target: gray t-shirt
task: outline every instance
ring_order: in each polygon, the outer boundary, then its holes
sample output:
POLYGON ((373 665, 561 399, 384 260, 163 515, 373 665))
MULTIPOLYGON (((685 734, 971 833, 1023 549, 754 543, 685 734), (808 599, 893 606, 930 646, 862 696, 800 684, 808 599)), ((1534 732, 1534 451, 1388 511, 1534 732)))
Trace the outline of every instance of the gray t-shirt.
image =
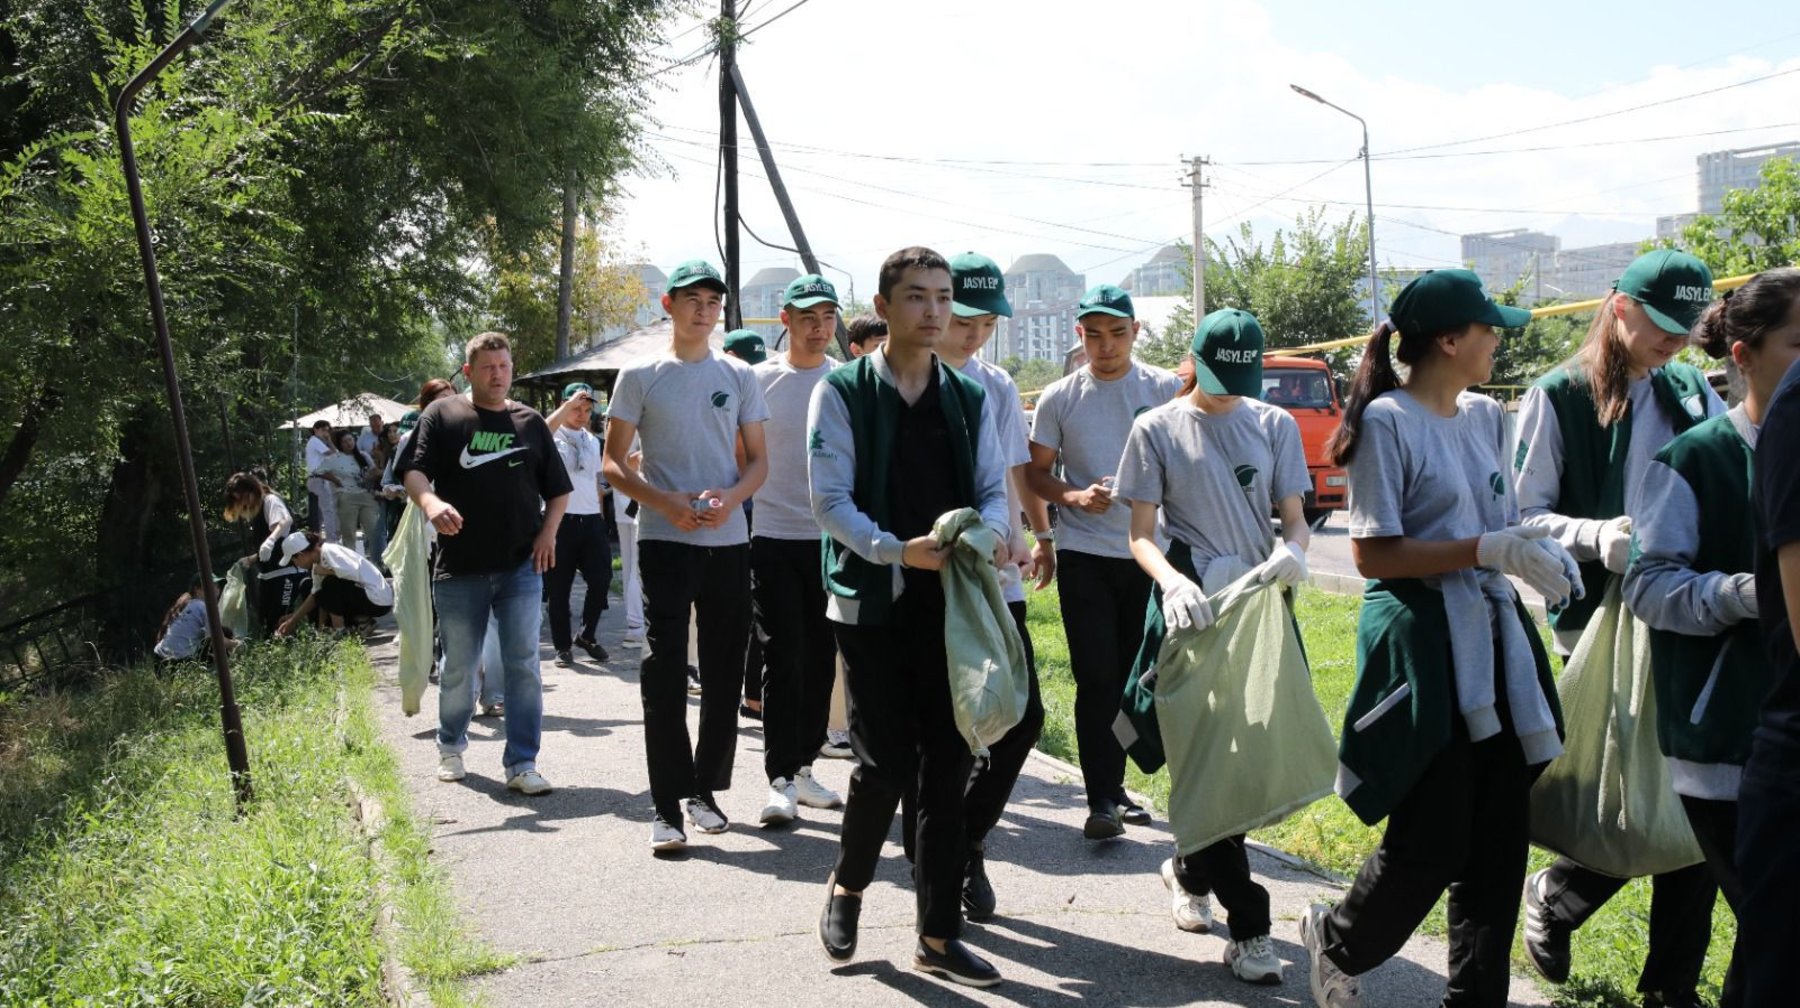
MULTIPOLYGON (((998 440, 1000 462, 1008 471, 1006 483, 1009 511, 1015 522, 1022 510, 1011 478, 1011 468, 1031 461, 1022 403, 1015 383, 1005 370, 972 356, 960 368, 961 373, 980 382, 986 393, 983 411, 991 411, 998 440)), ((1019 564, 1009 562, 996 572, 1003 597, 1008 603, 1025 601, 1019 564)))
MULTIPOLYGON (((608 415, 637 427, 642 450, 641 476, 655 488, 686 493, 727 489, 740 480, 735 451, 739 426, 767 421, 769 413, 755 375, 747 363, 712 350, 705 359, 685 363, 669 353, 622 370, 615 384, 608 415)), ((673 541, 702 546, 722 546, 748 543, 748 528, 741 508, 733 508, 725 523, 688 532, 677 531, 655 508, 640 507, 638 539, 673 541)))
POLYGON ((1196 571, 1203 572, 1212 559, 1236 555, 1247 566, 1256 566, 1271 554, 1275 531, 1270 519, 1271 508, 1284 498, 1304 493, 1311 485, 1296 420, 1284 410, 1246 397, 1237 408, 1222 414, 1207 414, 1184 400, 1157 407, 1135 420, 1119 466, 1116 495, 1122 505, 1133 500, 1160 506, 1163 535, 1190 546, 1196 571))
POLYGON ((814 386, 836 366, 829 358, 821 365, 807 370, 793 367, 784 355, 754 366, 753 370, 766 402, 769 418, 764 426, 769 467, 768 478, 754 497, 753 536, 781 540, 818 540, 821 531, 812 513, 808 477, 807 415, 814 386))
MULTIPOLYGON (((1138 415, 1168 402, 1180 391, 1181 380, 1169 371, 1135 362, 1127 374, 1112 381, 1099 381, 1086 366, 1050 385, 1039 397, 1030 441, 1059 452, 1064 481, 1078 488, 1089 487, 1107 476, 1115 476, 1133 421, 1138 415)), ((1129 558, 1129 509, 1116 502, 1105 514, 1095 515, 1072 507, 1059 507, 1058 548, 1107 557, 1129 558)))
POLYGON ((1505 422, 1501 407, 1489 397, 1463 391, 1457 398, 1458 415, 1445 418, 1425 407, 1404 390, 1393 390, 1368 403, 1353 460, 1348 465, 1350 534, 1355 539, 1401 536, 1442 542, 1471 538, 1518 523, 1518 504, 1507 470, 1505 422))

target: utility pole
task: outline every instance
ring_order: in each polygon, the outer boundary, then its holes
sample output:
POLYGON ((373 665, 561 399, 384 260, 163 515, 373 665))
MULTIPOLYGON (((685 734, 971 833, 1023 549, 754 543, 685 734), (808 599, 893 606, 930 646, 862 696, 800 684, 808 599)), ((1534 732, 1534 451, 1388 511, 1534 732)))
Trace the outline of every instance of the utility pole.
POLYGON ((555 340, 555 359, 559 361, 569 357, 571 340, 573 280, 575 262, 578 209, 577 191, 578 174, 572 164, 566 171, 562 200, 562 224, 561 229, 557 326, 555 340))
POLYGON ((1206 258, 1204 243, 1203 212, 1203 191, 1209 184, 1202 176, 1203 167, 1210 165, 1210 158, 1196 156, 1191 159, 1191 169, 1187 177, 1192 191, 1193 229, 1192 247, 1194 288, 1194 318, 1196 326, 1201 318, 1206 314, 1204 273, 1206 258))
POLYGON ((734 0, 722 0, 719 34, 720 79, 719 88, 721 168, 723 197, 723 251, 727 298, 725 306, 725 325, 728 330, 742 327, 742 311, 739 303, 740 283, 740 250, 738 226, 737 103, 735 85, 735 41, 738 33, 734 0))

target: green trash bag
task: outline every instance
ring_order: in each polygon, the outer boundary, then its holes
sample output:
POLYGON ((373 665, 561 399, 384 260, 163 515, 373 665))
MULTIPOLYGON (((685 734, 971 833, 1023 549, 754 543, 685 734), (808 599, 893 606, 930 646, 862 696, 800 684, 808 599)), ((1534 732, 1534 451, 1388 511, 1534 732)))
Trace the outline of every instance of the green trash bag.
POLYGON ((246 557, 231 565, 228 572, 225 585, 220 595, 220 610, 222 625, 241 641, 250 640, 251 619, 247 599, 246 582, 249 568, 254 562, 254 558, 246 557))
POLYGON ((945 637, 952 702, 957 727, 974 755, 985 758, 990 747, 1022 720, 1028 702, 1030 673, 1018 632, 1000 590, 992 558, 998 538, 974 509, 964 508, 942 515, 933 526, 933 537, 940 546, 949 545, 952 552, 940 572, 945 600, 945 637))
POLYGON ((1169 820, 1180 854, 1191 854, 1221 839, 1273 824, 1332 792, 1337 765, 1336 744, 1330 727, 1314 693, 1309 669, 1278 583, 1259 583, 1260 573, 1252 570, 1210 598, 1218 621, 1206 631, 1175 634, 1166 639, 1156 661, 1154 704, 1170 776, 1169 820))
POLYGON ((1566 722, 1565 753, 1550 763, 1531 791, 1530 834, 1532 843, 1601 873, 1626 878, 1660 874, 1698 863, 1703 859, 1658 745, 1648 626, 1635 618, 1621 600, 1620 578, 1611 576, 1600 607, 1591 617, 1557 685, 1566 722))
POLYGON ((434 659, 429 530, 422 511, 416 504, 409 502, 390 542, 383 553, 383 559, 392 573, 395 598, 393 610, 398 626, 398 672, 403 713, 409 717, 418 713, 434 659))

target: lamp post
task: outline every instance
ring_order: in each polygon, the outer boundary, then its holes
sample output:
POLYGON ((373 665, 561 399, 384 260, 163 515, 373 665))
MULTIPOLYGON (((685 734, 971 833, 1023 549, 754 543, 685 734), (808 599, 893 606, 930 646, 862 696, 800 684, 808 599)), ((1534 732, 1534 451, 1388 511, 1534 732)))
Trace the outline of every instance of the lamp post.
POLYGON ((1371 155, 1367 124, 1361 117, 1296 84, 1290 84, 1291 89, 1302 96, 1336 110, 1357 120, 1362 127, 1363 142, 1360 154, 1365 164, 1366 216, 1369 265, 1369 278, 1371 286, 1371 313, 1373 322, 1378 325, 1381 317, 1380 293, 1377 275, 1373 220, 1371 155))
POLYGON ((205 599, 213 662, 220 689, 221 725, 237 806, 241 812, 253 796, 241 718, 235 700, 205 524, 174 353, 166 317, 150 227, 129 127, 132 106, 138 94, 178 57, 199 40, 216 16, 232 0, 215 0, 122 89, 115 106, 115 122, 149 300, 151 319, 161 358, 194 551, 205 599))

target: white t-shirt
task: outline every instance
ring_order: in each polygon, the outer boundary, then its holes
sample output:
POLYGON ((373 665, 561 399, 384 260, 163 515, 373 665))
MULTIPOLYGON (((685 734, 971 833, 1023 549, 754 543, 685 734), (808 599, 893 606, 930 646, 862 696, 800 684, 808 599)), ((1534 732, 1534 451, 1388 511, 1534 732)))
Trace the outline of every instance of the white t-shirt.
POLYGON ((808 369, 795 368, 784 354, 752 367, 764 397, 770 418, 764 424, 765 444, 769 467, 767 479, 754 497, 753 536, 778 540, 817 540, 821 532, 811 509, 808 474, 807 413, 814 388, 836 365, 829 357, 820 366, 808 369))
POLYGON ((309 475, 316 473, 323 462, 332 455, 336 454, 335 450, 327 441, 320 439, 316 434, 308 439, 305 448, 306 470, 309 475))
POLYGON ((588 430, 559 427, 553 433, 553 441, 567 471, 572 487, 566 511, 570 515, 592 515, 600 513, 599 483, 601 460, 601 446, 598 438, 588 430))
POLYGON ((394 589, 372 561, 353 550, 335 543, 321 544, 318 566, 325 568, 332 575, 355 583, 362 587, 370 602, 380 606, 391 606, 394 601, 394 589))
MULTIPOLYGON (((960 368, 961 373, 980 382, 985 392, 984 411, 991 413, 999 446, 999 459, 1008 471, 1007 484, 1009 515, 1017 522, 1021 509, 1011 478, 1011 468, 1030 462, 1030 451, 1022 403, 1015 383, 1005 370, 972 356, 960 368)), ((1025 601, 1020 566, 1016 563, 1009 562, 996 572, 1004 600, 1009 603, 1025 601)))

